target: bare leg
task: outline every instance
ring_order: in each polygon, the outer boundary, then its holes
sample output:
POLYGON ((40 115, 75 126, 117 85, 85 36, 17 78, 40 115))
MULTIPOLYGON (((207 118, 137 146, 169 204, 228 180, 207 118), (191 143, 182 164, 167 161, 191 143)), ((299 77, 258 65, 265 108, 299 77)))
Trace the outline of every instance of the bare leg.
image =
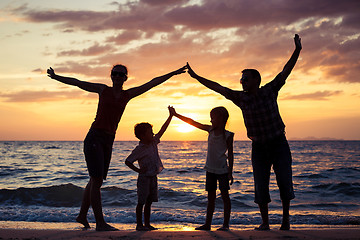
POLYGON ((280 230, 290 230, 289 210, 290 206, 290 201, 288 200, 283 200, 282 203, 283 210, 283 214, 282 225, 281 224, 280 230))
POLYGON ((150 224, 150 217, 151 207, 151 203, 146 203, 144 209, 144 224, 145 226, 149 226, 150 224))
POLYGON ((101 193, 100 189, 102 185, 103 181, 102 178, 97 178, 91 177, 91 181, 90 190, 91 188, 90 195, 91 203, 94 213, 95 218, 96 220, 96 224, 100 226, 103 225, 105 225, 105 221, 103 216, 101 200, 101 193))
POLYGON ((221 195, 223 200, 224 208, 224 220, 222 228, 218 229, 221 230, 227 230, 229 229, 229 225, 231 210, 231 203, 229 195, 229 192, 226 190, 222 191, 221 190, 221 195))
POLYGON ((83 196, 82 202, 79 215, 77 216, 76 221, 84 225, 84 228, 90 228, 90 226, 87 219, 87 215, 90 205, 90 187, 91 183, 90 179, 88 183, 86 186, 84 191, 83 196))
POLYGON ((268 204, 266 203, 264 204, 258 204, 260 211, 262 219, 262 224, 258 227, 254 229, 258 230, 270 230, 269 224, 268 209, 268 204))
POLYGON ((91 205, 92 206, 96 222, 96 230, 99 231, 111 231, 118 230, 105 222, 102 210, 101 197, 101 191, 100 191, 103 181, 102 177, 91 177, 90 181, 91 181, 90 189, 90 193, 91 205))
POLYGON ((211 230, 211 227, 212 219, 215 207, 216 193, 216 191, 208 191, 208 198, 207 211, 205 224, 197 228, 194 229, 196 230, 211 230))
POLYGON ((152 202, 148 202, 145 204, 144 211, 144 223, 145 227, 146 227, 150 230, 156 230, 156 228, 152 226, 151 227, 150 220, 151 210, 151 206, 152 202))
MULTIPOLYGON (((147 227, 143 225, 142 218, 143 204, 139 204, 138 202, 136 209, 136 217, 137 223, 136 230, 139 231, 149 231, 149 227, 148 229, 147 227)), ((144 212, 144 218, 146 218, 145 215, 146 215, 144 212)))
POLYGON ((143 204, 137 204, 136 211, 136 215, 137 227, 141 227, 143 226, 142 219, 142 214, 143 204))

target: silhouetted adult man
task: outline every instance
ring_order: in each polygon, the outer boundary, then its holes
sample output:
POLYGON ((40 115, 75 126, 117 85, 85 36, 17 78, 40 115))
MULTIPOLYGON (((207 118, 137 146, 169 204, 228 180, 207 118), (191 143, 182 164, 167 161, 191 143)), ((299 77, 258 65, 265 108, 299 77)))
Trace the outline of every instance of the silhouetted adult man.
POLYGON ((237 91, 224 87, 217 83, 199 76, 187 64, 188 73, 202 84, 227 98, 239 107, 242 111, 248 137, 252 140, 252 156, 251 154, 255 187, 255 201, 259 207, 262 219, 262 224, 255 229, 260 230, 269 230, 268 203, 271 201, 269 191, 269 183, 271 166, 273 166, 282 201, 283 215, 281 230, 290 230, 290 225, 289 216, 290 200, 295 197, 293 189, 291 162, 292 162, 290 149, 285 134, 285 126, 280 115, 277 102, 278 93, 288 77, 296 63, 302 48, 301 40, 296 33, 294 38, 295 46, 295 50, 281 72, 270 82, 264 86, 260 88, 261 77, 258 71, 254 69, 246 69, 242 71, 242 77, 240 80, 244 91, 237 91))

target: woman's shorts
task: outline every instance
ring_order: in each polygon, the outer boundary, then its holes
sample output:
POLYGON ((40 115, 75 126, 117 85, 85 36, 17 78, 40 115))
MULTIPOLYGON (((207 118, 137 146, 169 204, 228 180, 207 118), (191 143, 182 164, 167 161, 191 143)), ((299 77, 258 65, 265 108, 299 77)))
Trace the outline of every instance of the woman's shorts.
POLYGON ((84 141, 84 152, 85 158, 87 165, 89 176, 94 177, 101 177, 104 179, 106 179, 110 163, 112 151, 113 144, 115 136, 107 133, 101 130, 95 129, 90 129, 84 141))

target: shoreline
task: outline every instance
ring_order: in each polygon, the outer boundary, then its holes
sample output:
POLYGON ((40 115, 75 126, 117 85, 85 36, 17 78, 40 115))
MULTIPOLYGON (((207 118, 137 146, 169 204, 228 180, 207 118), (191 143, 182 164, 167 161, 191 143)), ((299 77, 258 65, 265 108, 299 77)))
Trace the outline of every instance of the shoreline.
MULTIPOLYGON (((75 222, 42 222, 20 221, 0 221, 0 229, 3 230, 7 229, 20 230, 80 230, 84 231, 81 224, 75 222)), ((158 229, 158 231, 196 231, 195 228, 202 224, 186 223, 153 222, 152 221, 152 225, 158 229)), ((360 225, 326 225, 304 224, 291 224, 291 230, 309 230, 338 229, 360 229, 360 225)), ((136 223, 116 223, 108 222, 110 225, 115 227, 121 231, 135 231, 136 223)), ((253 229, 258 226, 258 224, 248 225, 230 224, 230 230, 233 231, 255 230, 253 229)), ((271 230, 279 230, 281 224, 271 224, 271 230)), ((212 231, 215 231, 222 226, 220 225, 212 224, 212 231)), ((91 228, 85 231, 91 231, 95 229, 95 223, 89 222, 91 228)))
POLYGON ((215 231, 158 231, 160 230, 145 232, 123 230, 111 232, 97 232, 93 230, 88 230, 84 231, 80 230, 45 230, 23 229, 0 229, 0 239, 35 239, 40 240, 51 239, 55 240, 59 239, 125 239, 129 240, 136 239, 156 239, 179 240, 190 239, 194 240, 201 239, 213 240, 223 239, 242 240, 246 239, 250 240, 257 239, 272 239, 276 240, 289 239, 317 240, 324 239, 330 240, 334 239, 351 240, 360 239, 360 228, 340 229, 323 229, 295 230, 286 231, 276 230, 265 231, 247 230, 215 231))
POLYGON ((135 224, 125 224, 109 223, 120 230, 119 231, 107 232, 98 232, 94 230, 94 224, 91 224, 91 229, 87 230, 83 230, 78 223, 69 223, 29 222, 22 222, 0 221, 0 239, 130 239, 171 239, 175 240, 188 239, 244 239, 307 239, 311 240, 328 239, 360 239, 360 226, 350 225, 294 225, 290 231, 284 231, 278 230, 279 225, 273 225, 271 231, 258 231, 254 230, 253 226, 247 225, 231 227, 231 231, 216 231, 218 226, 214 226, 212 231, 194 231, 195 224, 181 225, 161 224, 153 223, 159 230, 144 232, 135 231, 135 224))

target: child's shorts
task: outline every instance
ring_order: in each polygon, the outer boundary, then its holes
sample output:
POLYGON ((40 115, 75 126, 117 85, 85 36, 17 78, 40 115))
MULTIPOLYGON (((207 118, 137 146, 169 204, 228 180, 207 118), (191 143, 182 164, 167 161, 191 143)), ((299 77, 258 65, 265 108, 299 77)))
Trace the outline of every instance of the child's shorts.
POLYGON ((143 204, 153 202, 158 202, 158 189, 157 176, 149 176, 139 175, 138 178, 137 182, 137 186, 138 204, 143 204))
POLYGON ((230 188, 229 182, 228 173, 223 174, 219 174, 211 173, 207 171, 206 174, 206 187, 205 185, 206 191, 216 191, 217 189, 217 181, 219 181, 219 188, 221 191, 225 190, 229 190, 230 188))

